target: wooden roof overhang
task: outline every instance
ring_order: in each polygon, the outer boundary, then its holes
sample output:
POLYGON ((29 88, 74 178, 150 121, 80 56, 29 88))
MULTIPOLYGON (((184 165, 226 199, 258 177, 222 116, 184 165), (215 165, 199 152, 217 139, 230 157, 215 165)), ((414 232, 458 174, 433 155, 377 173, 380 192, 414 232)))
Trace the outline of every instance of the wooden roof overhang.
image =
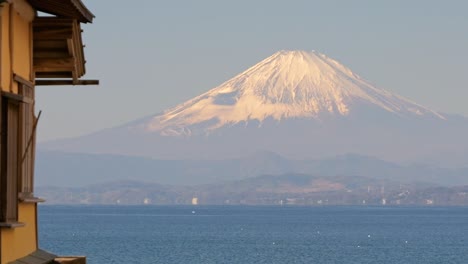
POLYGON ((32 7, 37 10, 43 12, 55 15, 58 17, 74 18, 83 23, 91 23, 94 17, 94 16, 86 7, 80 0, 28 0, 32 7))
POLYGON ((99 80, 79 80, 86 73, 85 64, 86 62, 83 49, 81 23, 85 23, 92 22, 94 16, 84 5, 80 0, 28 0, 32 7, 39 11, 46 12, 56 16, 36 16, 32 23, 33 27, 33 67, 35 75, 35 85, 79 85, 98 84, 99 80))
POLYGON ((33 62, 36 78, 69 78, 76 80, 85 74, 84 58, 80 24, 74 19, 68 18, 46 17, 37 17, 33 22, 33 62))

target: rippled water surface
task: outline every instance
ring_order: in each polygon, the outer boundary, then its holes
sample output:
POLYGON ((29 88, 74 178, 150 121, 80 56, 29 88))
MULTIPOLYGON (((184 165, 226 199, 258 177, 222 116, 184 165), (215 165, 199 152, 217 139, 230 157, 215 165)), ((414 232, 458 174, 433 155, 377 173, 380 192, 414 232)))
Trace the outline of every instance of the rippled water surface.
POLYGON ((39 206, 40 247, 57 254, 66 255, 86 255, 89 264, 108 263, 381 263, 468 263, 468 208, 448 207, 310 207, 188 206, 39 206))

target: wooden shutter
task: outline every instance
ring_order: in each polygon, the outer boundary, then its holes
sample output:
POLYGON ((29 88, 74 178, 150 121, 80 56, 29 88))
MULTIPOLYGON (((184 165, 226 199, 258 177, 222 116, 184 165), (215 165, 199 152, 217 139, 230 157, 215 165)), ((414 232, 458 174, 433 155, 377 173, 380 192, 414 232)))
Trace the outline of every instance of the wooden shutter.
POLYGON ((20 126, 19 121, 20 111, 20 107, 19 103, 2 97, 2 133, 1 160, 0 191, 1 195, 0 199, 2 206, 1 210, 0 221, 5 222, 16 222, 18 219, 18 175, 19 170, 18 163, 20 154, 19 147, 19 132, 20 126))
MULTIPOLYGON (((35 121, 33 103, 21 103, 20 108, 20 118, 19 120, 20 124, 19 145, 20 150, 19 171, 19 191, 22 197, 28 197, 32 196, 33 190, 34 161, 35 143, 35 136, 34 125, 35 121)), ((20 87, 20 94, 24 96, 24 98, 29 98, 31 102, 34 97, 34 89, 30 86, 22 84, 20 87)))
POLYGON ((20 77, 15 75, 14 78, 18 83, 19 93, 17 94, 2 92, 1 100, 1 120, 0 175, 0 222, 5 222, 9 223, 18 221, 18 204, 19 196, 26 197, 32 197, 33 187, 34 147, 35 142, 34 127, 35 120, 34 113, 34 85, 20 77))

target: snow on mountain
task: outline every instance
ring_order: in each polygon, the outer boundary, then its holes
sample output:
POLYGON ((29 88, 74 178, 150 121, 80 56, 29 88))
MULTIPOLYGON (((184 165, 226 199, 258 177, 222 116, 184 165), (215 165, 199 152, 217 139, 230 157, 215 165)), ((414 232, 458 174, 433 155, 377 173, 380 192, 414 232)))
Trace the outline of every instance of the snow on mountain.
POLYGON ((338 62, 316 52, 292 51, 279 51, 234 78, 203 94, 160 114, 133 121, 118 127, 106 129, 81 137, 51 141, 40 144, 39 149, 70 152, 125 155, 175 160, 224 159, 240 158, 262 151, 270 151, 291 159, 315 159, 353 153, 395 162, 418 162, 448 166, 466 166, 468 162, 468 143, 465 138, 468 133, 468 119, 451 115, 442 115, 399 96, 374 86, 338 62))
POLYGON ((236 124, 242 122, 257 121, 262 122, 266 119, 281 120, 291 118, 306 118, 319 119, 323 114, 342 116, 346 116, 352 113, 354 109, 360 105, 365 105, 377 107, 387 112, 405 116, 409 115, 416 116, 428 115, 438 119, 445 119, 442 115, 399 96, 374 86, 338 62, 318 52, 292 51, 279 51, 240 74, 217 87, 203 94, 177 106, 134 127, 132 129, 158 133, 163 136, 190 135, 195 132, 193 126, 198 125, 198 131, 205 134, 224 126, 236 124))

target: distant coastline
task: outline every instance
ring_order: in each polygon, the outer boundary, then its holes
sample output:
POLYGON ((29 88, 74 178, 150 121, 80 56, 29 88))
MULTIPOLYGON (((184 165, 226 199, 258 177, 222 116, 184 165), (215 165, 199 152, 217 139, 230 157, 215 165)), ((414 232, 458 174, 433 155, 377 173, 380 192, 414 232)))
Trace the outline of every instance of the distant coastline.
POLYGON ((426 183, 404 183, 364 177, 348 176, 324 177, 299 174, 285 174, 283 175, 267 175, 222 183, 191 186, 162 185, 155 183, 132 181, 119 181, 81 187, 38 187, 37 191, 39 195, 47 200, 47 204, 55 204, 76 205, 80 204, 103 205, 202 205, 288 205, 311 206, 341 205, 382 206, 468 206, 468 186, 442 186, 426 183))

